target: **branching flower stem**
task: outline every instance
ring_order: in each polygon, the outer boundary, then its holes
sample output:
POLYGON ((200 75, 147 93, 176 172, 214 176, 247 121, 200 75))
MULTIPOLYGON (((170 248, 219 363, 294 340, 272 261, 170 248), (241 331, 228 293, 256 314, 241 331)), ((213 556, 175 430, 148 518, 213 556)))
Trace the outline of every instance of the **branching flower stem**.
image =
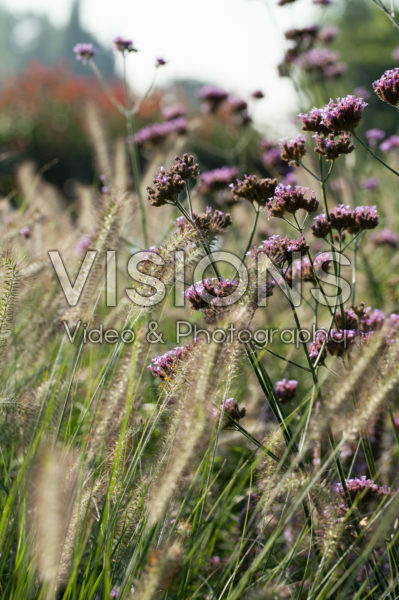
POLYGON ((123 54, 123 78, 126 100, 126 109, 125 113, 127 128, 129 153, 134 179, 135 188, 139 202, 143 239, 145 247, 148 248, 149 244, 147 226, 146 214, 141 187, 141 176, 138 152, 136 144, 134 139, 135 129, 133 112, 130 106, 130 95, 128 87, 126 68, 126 58, 123 54))
POLYGON ((179 201, 180 200, 176 200, 175 204, 178 209, 188 222, 196 231, 199 237, 202 246, 206 254, 209 258, 211 265, 217 278, 220 280, 221 276, 214 259, 211 251, 207 243, 202 234, 195 221, 185 209, 179 201))
POLYGON ((141 187, 141 177, 139 159, 136 145, 134 139, 135 130, 134 117, 135 110, 130 105, 130 96, 128 88, 126 69, 126 57, 123 55, 123 79, 126 101, 125 107, 116 99, 98 67, 92 58, 88 63, 108 98, 113 105, 124 117, 126 121, 126 125, 128 140, 129 154, 137 196, 139 201, 139 205, 144 246, 147 248, 149 245, 145 207, 141 187))
POLYGON ((395 175, 399 176, 399 172, 392 168, 371 149, 354 131, 353 133, 354 138, 371 154, 375 160, 376 160, 395 175))

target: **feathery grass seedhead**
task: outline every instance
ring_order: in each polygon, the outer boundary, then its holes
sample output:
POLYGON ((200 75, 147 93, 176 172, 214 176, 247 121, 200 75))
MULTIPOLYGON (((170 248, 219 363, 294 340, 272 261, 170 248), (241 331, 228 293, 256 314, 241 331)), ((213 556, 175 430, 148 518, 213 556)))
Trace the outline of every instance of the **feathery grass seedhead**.
POLYGON ((19 279, 19 274, 16 262, 7 252, 1 257, 0 270, 0 352, 4 352, 10 333, 10 327, 13 317, 15 303, 17 294, 19 279))
POLYGON ((37 454, 30 478, 30 497, 28 515, 32 538, 32 547, 33 557, 41 579, 53 587, 57 586, 63 550, 77 490, 78 468, 78 457, 76 453, 58 445, 56 446, 43 445, 37 454))
POLYGON ((150 554, 149 560, 143 573, 138 580, 136 585, 134 585, 134 596, 135 600, 152 600, 159 597, 159 595, 167 591, 171 586, 178 572, 183 561, 183 552, 179 542, 175 541, 168 546, 157 550, 150 554))

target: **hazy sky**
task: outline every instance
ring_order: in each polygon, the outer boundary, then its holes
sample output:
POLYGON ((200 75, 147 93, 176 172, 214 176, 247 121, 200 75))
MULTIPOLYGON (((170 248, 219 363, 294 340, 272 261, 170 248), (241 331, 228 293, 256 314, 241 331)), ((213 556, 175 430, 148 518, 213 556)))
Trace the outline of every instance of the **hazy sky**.
MULTIPOLYGON (((277 0, 111 0, 83 0, 81 22, 106 45, 118 34, 132 38, 141 53, 131 57, 129 74, 136 85, 143 89, 150 81, 155 56, 161 56, 170 61, 167 67, 159 71, 159 82, 163 83, 176 76, 197 78, 226 87, 230 91, 244 96, 259 87, 266 93, 266 99, 257 105, 255 115, 259 120, 276 124, 280 133, 284 133, 285 116, 295 104, 291 87, 288 81, 277 76, 276 67, 284 51, 283 30, 302 24, 312 24, 317 15, 307 0, 281 7, 276 6, 277 0)), ((48 15, 54 24, 62 25, 68 20, 72 0, 0 0, 1 4, 16 12, 28 10, 48 15)))

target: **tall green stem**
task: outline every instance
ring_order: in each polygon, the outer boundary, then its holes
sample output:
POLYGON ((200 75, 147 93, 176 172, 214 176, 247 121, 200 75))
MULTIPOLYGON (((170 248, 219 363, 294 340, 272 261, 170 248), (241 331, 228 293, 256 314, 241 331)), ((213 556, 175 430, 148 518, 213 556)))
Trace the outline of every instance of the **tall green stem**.
POLYGON ((368 151, 372 157, 383 165, 383 166, 396 175, 399 176, 399 172, 394 169, 391 167, 382 159, 366 144, 363 141, 354 131, 353 135, 356 140, 368 151))
POLYGON ((242 257, 241 262, 242 263, 243 263, 248 252, 252 244, 255 234, 259 217, 260 209, 258 206, 256 209, 255 207, 255 212, 256 212, 254 221, 251 233, 245 250, 242 257))
POLYGON ((147 226, 146 214, 141 187, 141 176, 138 152, 134 138, 135 128, 133 113, 131 108, 130 97, 127 80, 126 65, 126 57, 123 55, 123 78, 126 100, 126 108, 125 115, 127 128, 129 153, 134 179, 135 188, 138 199, 141 218, 142 232, 144 244, 147 249, 149 245, 147 226))

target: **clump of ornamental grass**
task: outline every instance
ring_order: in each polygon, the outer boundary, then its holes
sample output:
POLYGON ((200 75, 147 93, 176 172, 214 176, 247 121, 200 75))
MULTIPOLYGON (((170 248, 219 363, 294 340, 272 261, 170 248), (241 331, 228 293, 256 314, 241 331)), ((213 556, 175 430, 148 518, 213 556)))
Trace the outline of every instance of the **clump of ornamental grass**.
MULTIPOLYGON (((98 171, 94 188, 79 187, 75 221, 63 207, 63 200, 29 165, 18 170, 24 205, 2 202, 4 221, 10 225, 3 240, 3 251, 12 246, 12 254, 3 253, 0 296, 0 340, 5 342, 2 365, 3 393, 16 407, 3 406, 5 441, 2 455, 0 543, 3 549, 2 591, 15 597, 133 597, 141 598, 227 596, 232 600, 255 597, 383 595, 395 586, 394 523, 397 493, 392 464, 397 449, 398 331, 397 297, 394 288, 383 305, 385 288, 375 284, 376 309, 358 300, 376 275, 376 259, 364 237, 388 218, 374 188, 376 206, 341 199, 335 190, 336 206, 331 204, 330 185, 336 161, 345 169, 345 155, 355 151, 352 140, 366 112, 362 93, 345 96, 300 116, 304 131, 314 132, 316 154, 305 154, 306 138, 302 135, 279 145, 264 139, 258 159, 268 171, 240 177, 237 167, 226 165, 200 174, 198 162, 191 153, 179 154, 169 169, 161 167, 148 191, 148 204, 142 203, 141 163, 148 161, 147 175, 171 157, 154 154, 165 150, 165 141, 184 131, 192 132, 179 108, 164 114, 165 121, 134 130, 139 105, 131 102, 128 86, 125 106, 112 96, 111 100, 129 124, 127 144, 119 139, 113 151, 94 109, 86 116, 98 171), (74 261, 97 251, 94 267, 84 260, 80 276, 88 280, 79 303, 68 310, 64 318, 131 328, 136 338, 130 346, 122 343, 85 346, 82 337, 69 344, 59 325, 60 290, 43 255, 56 241, 74 261), (121 305, 105 307, 101 299, 106 250, 117 250, 127 262, 132 251, 144 247, 137 266, 138 280, 127 284, 128 293, 121 305), (291 347, 277 341, 258 346, 250 339, 214 339, 232 326, 251 334, 258 322, 282 327, 287 323, 317 328, 314 338, 291 347), (330 304, 315 303, 314 291, 324 298, 326 276, 342 274, 334 258, 340 249, 354 257, 353 296, 344 302, 335 296, 330 304), (187 303, 176 311, 166 304, 138 308, 132 300, 155 295, 148 276, 158 278, 166 291, 177 281, 187 303), (201 335, 177 346, 170 338, 174 316, 184 312, 197 323, 206 322, 201 335), (229 277, 212 255, 225 238, 238 255, 235 274, 229 277), (145 333, 151 313, 165 337, 155 347, 145 333), (279 291, 307 281, 300 307, 279 291), (195 263, 206 256, 209 266, 205 276, 188 279, 195 263), (212 204, 227 196, 239 204, 229 215, 212 204), (163 238, 166 221, 177 210, 181 214, 163 238), (321 202, 324 209, 309 226, 308 219, 321 202), (141 212, 140 237, 134 226, 136 208, 141 212), (154 246, 147 243, 146 224, 150 223, 154 246), (275 281, 268 281, 265 270, 271 270, 275 281), (24 492, 27 472, 30 493, 24 492), (247 223, 252 208, 256 219, 247 223), (53 440, 40 447, 42 438, 53 440)), ((332 79, 343 73, 338 54, 320 46, 332 40, 337 31, 314 26, 287 31, 286 73, 301 68, 301 78, 332 79)), ((199 93, 209 126, 228 115, 233 127, 249 126, 248 102, 212 85, 199 93)), ((115 38, 114 49, 121 61, 133 59, 138 51, 131 38, 115 38)), ((383 76, 375 86, 380 99, 394 105, 394 77, 383 76)), ((75 47, 76 58, 96 70, 96 49, 88 43, 75 47)), ((243 158, 234 147, 221 161, 246 169, 243 158)), ((386 233, 371 244, 396 246, 393 236, 386 233)), ((375 131, 367 136, 371 145, 383 138, 375 131)), ((128 280, 119 269, 118 286, 128 280)))
POLYGON ((33 558, 41 580, 48 585, 49 594, 52 594, 59 584, 62 556, 77 490, 78 476, 79 475, 77 454, 60 446, 43 445, 38 453, 31 471, 30 480, 30 489, 28 513, 28 519, 30 526, 33 558))

